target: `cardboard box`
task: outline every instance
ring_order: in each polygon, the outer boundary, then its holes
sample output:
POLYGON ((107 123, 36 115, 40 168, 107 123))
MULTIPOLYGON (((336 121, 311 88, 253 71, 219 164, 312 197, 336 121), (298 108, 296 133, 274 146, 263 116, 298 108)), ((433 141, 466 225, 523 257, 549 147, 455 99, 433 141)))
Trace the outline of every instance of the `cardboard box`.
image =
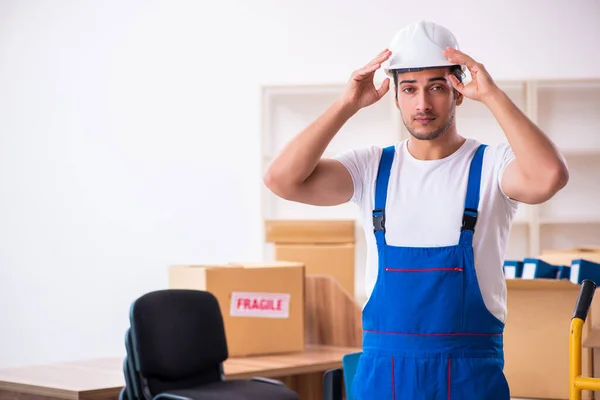
POLYGON ((355 291, 355 221, 339 220, 278 220, 276 221, 266 221, 265 229, 267 243, 274 243, 274 258, 279 261, 301 262, 306 266, 306 275, 327 275, 335 278, 354 299, 355 291))
POLYGON ((594 262, 600 263, 600 247, 585 246, 572 248, 560 250, 561 249, 543 250, 539 258, 546 262, 556 265, 571 265, 572 260, 583 259, 594 262))
POLYGON ((284 353, 305 351, 305 324, 304 289, 305 267, 301 262, 290 263, 276 262, 267 264, 261 263, 251 263, 209 266, 205 265, 172 266, 169 270, 169 288, 203 290, 210 292, 217 298, 223 315, 230 357, 284 353))
POLYGON ((578 252, 587 252, 585 253, 594 252, 600 252, 600 246, 576 246, 578 247, 574 247, 566 249, 546 249, 541 252, 544 254, 569 253, 578 252))
POLYGON ((354 297, 354 277, 355 247, 351 244, 325 245, 290 245, 282 244, 275 247, 275 259, 286 261, 300 261, 305 264, 308 275, 326 275, 334 277, 348 293, 352 297, 354 297))
MULTIPOLYGON (((580 286, 566 280, 540 279, 525 280, 521 279, 509 279, 507 283, 507 297, 508 311, 504 338, 505 360, 505 374, 509 383, 512 397, 519 398, 554 399, 569 399, 569 341, 571 320, 579 293, 580 286)), ((585 349, 582 353, 583 368, 581 373, 591 377, 591 351, 585 349)), ((591 326, 589 319, 584 326, 583 338, 586 339, 591 326)), ((591 399, 591 393, 583 391, 583 399, 591 399)), ((593 302, 590 314, 595 306, 593 302)))
POLYGON ((349 243, 355 243, 355 223, 351 220, 269 220, 265 222, 266 237, 266 241, 278 244, 326 244, 349 243))

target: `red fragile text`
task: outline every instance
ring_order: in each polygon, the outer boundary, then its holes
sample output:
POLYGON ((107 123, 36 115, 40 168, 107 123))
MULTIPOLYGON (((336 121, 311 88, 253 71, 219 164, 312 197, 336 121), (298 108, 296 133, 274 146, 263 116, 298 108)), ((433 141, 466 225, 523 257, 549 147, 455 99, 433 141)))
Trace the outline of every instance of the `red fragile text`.
POLYGON ((243 298, 241 297, 237 299, 237 310, 261 310, 282 311, 282 299, 272 299, 250 298, 243 298))

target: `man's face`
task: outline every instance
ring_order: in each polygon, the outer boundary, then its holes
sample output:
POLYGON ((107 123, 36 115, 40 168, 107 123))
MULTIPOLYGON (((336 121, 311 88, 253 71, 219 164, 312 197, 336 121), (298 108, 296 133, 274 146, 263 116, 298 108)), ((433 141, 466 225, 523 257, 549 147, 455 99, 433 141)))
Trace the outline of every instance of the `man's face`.
POLYGON ((449 68, 437 68, 414 72, 406 72, 398 75, 398 81, 396 103, 401 113, 404 124, 412 136, 420 140, 433 140, 444 134, 454 121, 456 105, 460 105, 462 98, 461 94, 456 95, 449 77, 450 72, 449 68))

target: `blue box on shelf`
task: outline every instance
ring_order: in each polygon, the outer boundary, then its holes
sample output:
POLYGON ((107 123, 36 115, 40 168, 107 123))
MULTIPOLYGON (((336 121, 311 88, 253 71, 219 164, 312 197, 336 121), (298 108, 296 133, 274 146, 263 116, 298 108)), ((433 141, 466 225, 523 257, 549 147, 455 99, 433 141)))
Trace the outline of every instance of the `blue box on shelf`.
POLYGON ((556 279, 559 269, 557 266, 548 263, 539 259, 533 258, 525 258, 523 262, 523 268, 522 279, 556 279))
POLYGON ((583 259, 573 259, 570 270, 570 280, 572 283, 581 284, 582 281, 586 279, 592 280, 596 285, 600 285, 600 263, 590 261, 583 259))
POLYGON ((516 260, 505 260, 503 267, 504 273, 506 279, 516 279, 522 277, 523 267, 523 262, 516 260))
POLYGON ((570 266, 558 266, 557 279, 562 280, 560 279, 565 279, 570 280, 571 268, 570 266))

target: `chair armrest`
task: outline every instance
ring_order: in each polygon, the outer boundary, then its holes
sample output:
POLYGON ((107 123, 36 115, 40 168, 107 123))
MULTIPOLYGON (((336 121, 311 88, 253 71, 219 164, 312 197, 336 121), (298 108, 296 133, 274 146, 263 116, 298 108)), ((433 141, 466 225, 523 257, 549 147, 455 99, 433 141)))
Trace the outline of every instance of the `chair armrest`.
POLYGON ((268 378, 264 377, 253 377, 252 376, 251 381, 256 381, 271 384, 282 386, 284 386, 284 383, 278 380, 268 378))
POLYGON ((323 400, 343 400, 343 372, 342 368, 337 368, 329 370, 324 373, 323 384, 323 400))

